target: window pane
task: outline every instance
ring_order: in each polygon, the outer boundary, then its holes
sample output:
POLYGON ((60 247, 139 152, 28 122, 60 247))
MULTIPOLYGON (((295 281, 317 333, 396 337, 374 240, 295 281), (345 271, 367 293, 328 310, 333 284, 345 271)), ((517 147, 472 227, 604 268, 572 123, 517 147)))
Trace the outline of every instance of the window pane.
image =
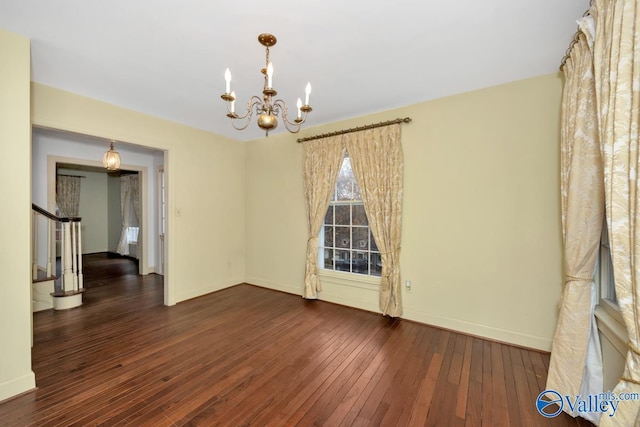
POLYGON ((369 265, 368 254, 367 252, 354 251, 353 254, 352 264, 353 272, 363 274, 368 274, 368 269, 369 265))
POLYGON ((345 157, 343 161, 341 169, 338 176, 336 187, 336 200, 350 200, 354 199, 353 194, 353 185, 354 179, 352 171, 349 157, 345 157))
POLYGON ((335 240, 336 238, 335 246, 339 248, 350 248, 350 241, 351 243, 350 234, 350 227, 336 227, 335 230, 336 235, 335 240))
POLYGON ((344 180, 338 182, 337 186, 336 199, 339 201, 344 201, 355 200, 354 193, 353 184, 353 180, 344 180))
POLYGON ((370 234, 371 251, 379 251, 379 250, 375 241, 372 234, 370 234))
POLYGON ((324 220, 324 224, 333 224, 333 216, 334 206, 329 206, 324 220))
POLYGON ((336 254, 335 259, 335 270, 344 271, 350 271, 350 251, 340 250, 336 250, 335 253, 336 254))
POLYGON ((375 276, 381 276, 381 272, 382 264, 381 257, 379 253, 372 252, 371 255, 371 262, 370 264, 371 268, 370 275, 375 276))
POLYGON ((333 261, 333 250, 331 249, 324 249, 324 268, 333 270, 334 266, 333 261))
POLYGON ((353 225, 368 225, 368 220, 365 211, 364 206, 361 204, 354 204, 352 207, 352 221, 353 225))
POLYGON ((325 226, 324 229, 324 241, 323 246, 328 247, 333 247, 334 245, 333 227, 329 226, 325 226))
POLYGON ((369 229, 366 227, 355 227, 352 229, 353 237, 352 235, 353 241, 353 249, 364 250, 369 250, 369 229))
POLYGON ((362 196, 360 187, 354 177, 353 180, 353 193, 352 200, 362 200, 362 196))
POLYGON ((139 227, 135 226, 129 226, 131 227, 127 227, 126 232, 127 241, 130 243, 137 243, 138 239, 139 227))
POLYGON ((350 225, 350 205, 339 205, 335 207, 335 225, 350 225))

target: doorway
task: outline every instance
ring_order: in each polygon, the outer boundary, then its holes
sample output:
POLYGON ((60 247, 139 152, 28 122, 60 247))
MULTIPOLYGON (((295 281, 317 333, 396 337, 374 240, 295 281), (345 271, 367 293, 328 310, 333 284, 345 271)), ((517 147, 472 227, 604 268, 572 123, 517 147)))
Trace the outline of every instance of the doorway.
MULTIPOLYGON (((101 173, 104 180, 118 181, 122 176, 108 176, 100 160, 110 144, 106 139, 48 129, 34 128, 32 142, 32 168, 33 174, 32 201, 51 212, 55 211, 55 191, 56 174, 61 166, 78 174, 101 173)), ((139 274, 157 273, 165 266, 159 267, 158 219, 157 205, 158 189, 156 169, 164 166, 165 152, 132 144, 116 143, 114 148, 121 153, 122 162, 120 175, 136 174, 140 181, 140 212, 137 230, 129 230, 138 238, 127 247, 139 261, 139 274)), ((118 229, 117 233, 104 231, 103 236, 94 241, 95 245, 82 253, 115 251, 118 238, 113 236, 120 233, 121 224, 115 227, 115 212, 120 212, 119 203, 108 203, 109 195, 120 191, 113 184, 110 189, 105 190, 100 197, 95 198, 96 204, 102 206, 106 217, 111 217, 112 224, 106 227, 118 229)), ((163 260, 167 254, 162 254, 163 260)))

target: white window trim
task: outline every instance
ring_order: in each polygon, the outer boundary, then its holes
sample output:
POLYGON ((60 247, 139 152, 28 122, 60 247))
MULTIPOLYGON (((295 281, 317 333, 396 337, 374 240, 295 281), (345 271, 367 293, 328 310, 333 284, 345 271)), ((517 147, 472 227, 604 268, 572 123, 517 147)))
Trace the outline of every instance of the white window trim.
POLYGON ((628 335, 620 313, 616 306, 608 300, 601 300, 600 304, 595 307, 595 315, 597 322, 599 332, 611 342, 611 343, 622 356, 626 356, 628 349, 628 335))
MULTIPOLYGON (((601 335, 606 338, 623 357, 626 356, 628 349, 628 333, 618 306, 612 299, 609 280, 606 280, 607 283, 603 283, 603 278, 610 278, 609 269, 610 267, 608 263, 604 264, 601 261, 600 249, 595 274, 595 279, 598 302, 594 311, 598 329, 601 335)), ((603 225, 603 234, 607 233, 606 222, 603 225)))

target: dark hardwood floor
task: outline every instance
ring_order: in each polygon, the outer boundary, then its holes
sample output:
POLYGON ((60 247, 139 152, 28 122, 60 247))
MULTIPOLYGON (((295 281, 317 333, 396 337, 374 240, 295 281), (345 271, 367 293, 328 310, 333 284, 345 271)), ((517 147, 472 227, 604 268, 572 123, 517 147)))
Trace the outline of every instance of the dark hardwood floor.
POLYGON ((548 420, 535 410, 535 398, 544 389, 549 355, 523 349, 319 301, 311 302, 295 296, 248 285, 240 285, 170 307, 163 306, 162 276, 136 276, 124 263, 110 271, 125 269, 125 274, 111 275, 107 266, 86 265, 87 288, 82 307, 65 311, 45 311, 34 315, 33 365, 38 389, 0 404, 0 424, 10 426, 117 426, 121 425, 176 426, 188 425, 259 426, 325 425, 330 426, 586 426, 591 424, 564 414, 548 420))

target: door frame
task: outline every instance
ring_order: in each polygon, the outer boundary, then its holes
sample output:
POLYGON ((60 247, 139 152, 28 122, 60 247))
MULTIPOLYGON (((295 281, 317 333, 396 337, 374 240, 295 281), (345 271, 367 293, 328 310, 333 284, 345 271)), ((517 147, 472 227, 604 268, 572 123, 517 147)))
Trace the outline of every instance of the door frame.
MULTIPOLYGON (((148 246, 147 242, 148 224, 148 170, 147 166, 129 165, 122 164, 120 169, 135 171, 139 173, 140 187, 141 207, 140 230, 138 240, 138 249, 139 275, 146 275, 150 273, 148 262, 148 246)), ((56 176, 57 163, 71 164, 84 166, 103 167, 102 161, 98 161, 76 158, 65 157, 50 155, 47 158, 47 209, 51 212, 55 212, 56 176)))

